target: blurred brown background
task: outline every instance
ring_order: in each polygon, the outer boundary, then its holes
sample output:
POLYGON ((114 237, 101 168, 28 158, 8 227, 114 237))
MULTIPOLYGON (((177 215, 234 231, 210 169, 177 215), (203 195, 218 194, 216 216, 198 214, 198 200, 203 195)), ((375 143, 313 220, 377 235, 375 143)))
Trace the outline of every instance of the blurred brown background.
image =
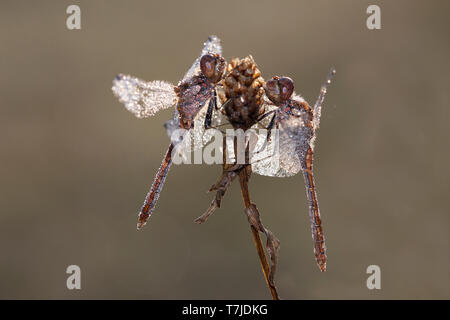
POLYGON ((162 125, 171 115, 169 109, 151 119, 137 120, 111 94, 112 78, 121 71, 147 80, 162 79, 177 83, 197 56, 207 35, 216 34, 222 39, 225 58, 252 54, 266 79, 274 75, 288 75, 294 79, 297 91, 313 103, 330 66, 336 66, 337 74, 326 99, 316 150, 315 170, 328 250, 328 271, 321 275, 315 263, 302 176, 282 179, 253 176, 250 186, 253 199, 260 209, 264 224, 280 238, 281 246, 277 283, 282 299, 449 298, 449 212, 448 187, 450 182, 449 103, 449 1, 263 1, 39 1, 1 1, 0 15, 0 298, 120 298, 269 299, 236 182, 232 186, 221 208, 201 227, 192 221, 208 207, 213 195, 205 193, 220 175, 220 166, 193 165, 173 166, 155 212, 144 230, 136 232, 136 216, 169 142, 162 125), (66 288, 66 267, 74 263, 82 267, 82 289, 70 291, 66 288), (81 6, 82 30, 70 31, 66 29, 66 7, 73 3, 81 6), (382 30, 371 31, 366 28, 367 5, 380 4, 382 30), (372 264, 381 266, 381 290, 366 289, 366 267, 372 264))

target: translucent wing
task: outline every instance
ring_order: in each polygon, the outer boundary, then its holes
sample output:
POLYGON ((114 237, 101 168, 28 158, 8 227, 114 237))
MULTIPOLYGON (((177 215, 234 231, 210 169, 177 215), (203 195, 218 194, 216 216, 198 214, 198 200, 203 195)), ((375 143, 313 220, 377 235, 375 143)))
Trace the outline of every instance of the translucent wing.
MULTIPOLYGON (((307 126, 300 114, 287 114, 280 109, 276 112, 276 116, 273 128, 271 133, 271 137, 264 150, 266 157, 258 161, 252 161, 252 171, 260 175, 278 177, 286 177, 296 175, 302 168, 302 161, 304 162, 308 148, 312 145, 314 134, 314 130, 311 126, 307 126)), ((300 97, 296 96, 295 99, 304 100, 300 97)), ((261 146, 263 142, 260 142, 261 146)))
POLYGON ((200 60, 202 56, 208 53, 216 53, 221 55, 222 53, 221 41, 220 40, 217 36, 213 35, 210 35, 204 45, 204 46, 199 56, 194 62, 183 78, 180 82, 181 83, 195 75, 197 75, 200 71, 200 60))
POLYGON ((176 145, 181 141, 179 136, 180 135, 176 136, 176 130, 180 129, 180 117, 178 113, 177 108, 175 108, 173 118, 165 122, 164 126, 166 130, 167 134, 171 140, 171 142, 175 145, 176 145))
POLYGON ((174 91, 173 85, 167 82, 161 81, 155 81, 147 82, 132 76, 119 74, 113 81, 112 91, 119 101, 125 105, 126 109, 133 113, 137 118, 144 118, 152 116, 161 110, 169 108, 175 105, 177 101, 177 97, 174 91))
POLYGON ((263 130, 268 128, 271 120, 276 113, 279 107, 273 104, 268 98, 264 96, 264 118, 253 126, 250 128, 256 130, 258 138, 255 146, 249 148, 252 150, 250 162, 252 163, 252 172, 265 176, 276 176, 276 174, 279 170, 279 153, 279 133, 276 129, 276 122, 274 125, 270 135, 270 139, 267 141, 267 130, 263 130))
MULTIPOLYGON (((203 147, 211 142, 214 135, 214 131, 205 129, 205 120, 208 109, 207 107, 203 107, 199 112, 194 120, 194 127, 190 130, 184 130, 178 131, 180 128, 180 117, 176 111, 174 115, 174 118, 166 122, 165 126, 167 133, 173 144, 177 146, 177 150, 181 153, 188 153, 194 150, 202 149, 203 147), (190 139, 187 141, 182 139, 190 139)), ((223 120, 222 113, 218 110, 214 109, 212 113, 211 123, 211 127, 215 129, 219 127, 223 120)), ((204 104, 208 107, 209 100, 204 104)), ((218 100, 218 109, 220 108, 220 104, 218 100)))
POLYGON ((264 109, 264 117, 254 125, 250 128, 258 129, 256 128, 267 128, 270 122, 273 115, 274 115, 275 111, 279 109, 279 107, 274 104, 264 95, 263 98, 263 102, 262 106, 264 109))
MULTIPOLYGON (((192 134, 194 150, 200 149, 211 141, 213 135, 211 130, 205 130, 205 120, 208 110, 209 101, 205 102, 205 107, 202 108, 197 115, 194 121, 194 128, 192 134)), ((217 100, 217 109, 214 109, 212 113, 211 124, 212 128, 217 128, 218 130, 221 123, 222 125, 222 114, 220 110, 221 105, 219 99, 215 99, 217 100)))

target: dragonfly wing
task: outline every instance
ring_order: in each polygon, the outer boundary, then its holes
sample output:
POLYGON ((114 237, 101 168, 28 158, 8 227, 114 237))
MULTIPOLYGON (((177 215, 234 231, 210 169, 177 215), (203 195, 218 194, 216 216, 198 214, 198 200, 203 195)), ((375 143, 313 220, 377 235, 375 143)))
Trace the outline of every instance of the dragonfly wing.
POLYGON ((306 153, 310 145, 314 135, 313 128, 305 124, 303 117, 299 114, 288 114, 282 111, 277 113, 271 134, 271 138, 266 147, 267 159, 252 163, 252 171, 260 175, 278 177, 287 177, 295 175, 302 169, 302 161, 306 158, 306 153))
POLYGON ((217 131, 223 120, 222 115, 219 109, 220 109, 220 104, 219 99, 216 99, 217 107, 212 110, 211 125, 212 129, 205 129, 205 121, 208 111, 209 104, 212 98, 205 102, 205 104, 200 110, 196 116, 194 120, 194 127, 192 131, 193 145, 194 150, 200 149, 211 142, 217 127, 217 131))
POLYGON ((296 146, 293 144, 286 131, 274 129, 272 130, 270 139, 267 143, 262 139, 266 139, 260 134, 256 150, 260 150, 259 147, 264 148, 256 155, 258 156, 252 158, 252 171, 257 174, 264 176, 279 177, 288 177, 296 175, 301 169, 301 164, 300 159, 297 154, 296 146))
POLYGON ((222 54, 222 50, 221 43, 220 39, 216 36, 214 35, 210 35, 204 45, 204 46, 199 56, 194 62, 183 78, 180 82, 181 83, 194 76, 199 74, 200 70, 200 60, 203 55, 210 53, 216 53, 220 55, 222 54))
POLYGON ((252 172, 265 176, 277 176, 277 172, 279 171, 279 135, 276 129, 276 122, 271 131, 269 140, 267 140, 268 133, 267 129, 272 119, 279 107, 275 105, 265 97, 264 98, 263 106, 265 112, 261 120, 251 127, 257 134, 257 140, 255 146, 250 142, 251 157, 250 161, 252 164, 252 172))
MULTIPOLYGON (((176 152, 183 157, 187 157, 187 154, 194 150, 202 149, 203 147, 211 142, 217 133, 216 128, 218 128, 222 122, 223 118, 220 110, 213 109, 211 120, 211 125, 212 129, 206 130, 205 127, 205 121, 208 108, 202 107, 197 115, 194 119, 194 125, 192 129, 188 130, 182 129, 180 126, 180 117, 176 109, 173 118, 167 121, 164 125, 168 135, 172 143, 175 147, 176 152)), ((205 104, 208 105, 210 100, 207 100, 205 104)))
POLYGON ((306 152, 309 147, 313 134, 312 128, 306 126, 300 117, 291 116, 286 119, 281 120, 279 125, 280 145, 280 163, 279 165, 281 170, 278 176, 292 176, 297 174, 302 168, 303 159, 305 158, 306 152))
POLYGON ((137 118, 145 118, 155 115, 158 111, 169 108, 175 105, 177 101, 177 97, 174 91, 173 85, 167 82, 161 81, 154 81, 148 82, 132 76, 119 74, 114 80, 112 90, 115 96, 125 105, 126 109, 133 113, 137 118))
POLYGON ((164 126, 166 130, 168 136, 171 140, 172 144, 177 145, 182 139, 180 141, 180 135, 176 133, 178 132, 177 130, 181 129, 180 124, 180 118, 177 110, 175 107, 173 118, 165 122, 164 126))

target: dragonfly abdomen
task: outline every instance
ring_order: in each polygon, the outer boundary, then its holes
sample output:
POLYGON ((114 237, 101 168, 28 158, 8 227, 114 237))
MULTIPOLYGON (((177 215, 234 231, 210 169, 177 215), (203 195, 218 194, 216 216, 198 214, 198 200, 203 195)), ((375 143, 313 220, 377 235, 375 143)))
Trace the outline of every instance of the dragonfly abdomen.
POLYGON ((160 193, 162 189, 169 170, 172 163, 172 152, 174 148, 174 144, 170 144, 165 156, 153 182, 152 186, 147 195, 143 205, 139 214, 138 220, 137 229, 141 229, 146 223, 157 203, 160 193))
POLYGON ((318 204, 317 195, 314 182, 314 178, 312 169, 313 153, 312 149, 308 148, 305 160, 303 166, 303 173, 305 181, 306 190, 309 206, 309 212, 311 224, 312 236, 314 243, 314 248, 315 258, 317 263, 319 267, 322 272, 326 271, 326 252, 325 239, 324 237, 318 204))

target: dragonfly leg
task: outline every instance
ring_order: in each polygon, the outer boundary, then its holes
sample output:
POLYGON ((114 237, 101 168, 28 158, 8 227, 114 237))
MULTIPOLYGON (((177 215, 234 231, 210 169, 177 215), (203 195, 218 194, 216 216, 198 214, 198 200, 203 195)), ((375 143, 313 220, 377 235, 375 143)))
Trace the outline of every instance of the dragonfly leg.
POLYGON ((212 98, 210 99, 207 111, 205 118, 205 122, 204 125, 205 129, 209 129, 212 128, 212 114, 214 110, 217 110, 217 103, 216 90, 213 90, 214 94, 212 98))
POLYGON ((220 109, 219 108, 217 102, 217 92, 215 88, 214 93, 214 95, 213 96, 215 109, 216 111, 220 109))
POLYGON ((274 114, 267 128, 266 129, 268 130, 267 135, 267 141, 269 141, 271 137, 271 131, 273 127, 275 122, 276 114, 274 114))
POLYGON ((258 118, 257 121, 258 122, 259 122, 267 117, 272 114, 276 112, 276 110, 272 110, 270 111, 266 113, 265 113, 258 118))
POLYGON ((276 114, 274 114, 269 123, 269 124, 266 129, 268 130, 267 133, 267 135, 263 145, 258 152, 258 153, 264 151, 267 146, 267 145, 271 138, 271 135, 272 129, 275 123, 276 114))

